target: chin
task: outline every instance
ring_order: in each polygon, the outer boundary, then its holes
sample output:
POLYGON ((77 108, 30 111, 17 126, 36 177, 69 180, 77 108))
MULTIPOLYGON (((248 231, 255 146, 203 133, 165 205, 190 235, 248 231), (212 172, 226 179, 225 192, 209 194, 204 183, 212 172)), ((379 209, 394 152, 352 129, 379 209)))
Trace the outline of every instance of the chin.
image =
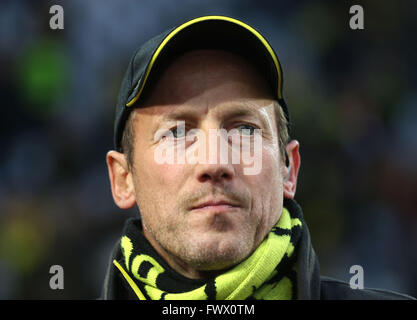
POLYGON ((252 246, 247 240, 233 234, 226 238, 224 234, 217 237, 207 237, 208 239, 200 239, 189 244, 190 246, 185 258, 195 269, 203 271, 211 271, 229 268, 239 263, 249 256, 252 251, 252 246))

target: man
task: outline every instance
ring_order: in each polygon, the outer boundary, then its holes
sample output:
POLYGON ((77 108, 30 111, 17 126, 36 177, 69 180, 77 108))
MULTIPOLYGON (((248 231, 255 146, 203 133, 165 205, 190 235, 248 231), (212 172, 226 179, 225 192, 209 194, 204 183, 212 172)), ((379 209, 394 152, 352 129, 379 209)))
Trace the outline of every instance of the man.
POLYGON ((320 276, 318 264, 301 209, 294 199, 300 165, 299 142, 289 139, 289 112, 282 94, 282 70, 276 55, 266 40, 254 29, 240 21, 226 17, 208 16, 189 21, 150 40, 136 52, 131 61, 122 84, 116 112, 115 133, 115 150, 108 153, 106 157, 114 202, 123 210, 138 205, 141 218, 127 220, 122 236, 111 256, 102 295, 103 299, 134 299, 153 300, 188 299, 408 299, 408 296, 380 290, 353 290, 345 283, 320 276))

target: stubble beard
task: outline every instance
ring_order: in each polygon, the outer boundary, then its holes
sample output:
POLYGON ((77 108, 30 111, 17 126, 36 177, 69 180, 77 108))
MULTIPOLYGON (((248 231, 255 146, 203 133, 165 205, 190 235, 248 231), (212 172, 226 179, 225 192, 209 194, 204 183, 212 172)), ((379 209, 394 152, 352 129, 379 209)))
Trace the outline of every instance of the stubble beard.
POLYGON ((197 271, 217 271, 227 269, 237 264, 250 255, 253 251, 255 239, 249 224, 233 234, 223 234, 220 232, 208 235, 205 235, 206 239, 202 239, 192 228, 187 228, 186 223, 179 221, 174 225, 169 225, 166 220, 156 227, 147 225, 145 221, 142 221, 144 229, 152 239, 147 239, 156 244, 158 248, 168 254, 175 263, 187 268, 191 268, 197 271))

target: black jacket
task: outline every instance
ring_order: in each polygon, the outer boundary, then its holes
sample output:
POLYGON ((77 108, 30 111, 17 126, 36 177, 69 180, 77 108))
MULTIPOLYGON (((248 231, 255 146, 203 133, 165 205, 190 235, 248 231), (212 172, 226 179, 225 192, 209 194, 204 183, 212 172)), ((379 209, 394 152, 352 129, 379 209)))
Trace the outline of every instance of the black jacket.
MULTIPOLYGON (((304 225, 298 250, 297 295, 297 299, 302 300, 403 300, 416 299, 410 296, 386 290, 365 288, 363 289, 352 289, 348 283, 320 275, 319 262, 312 246, 309 231, 307 225, 304 225)), ((122 264, 123 259, 119 243, 117 243, 112 252, 106 274, 102 292, 100 299, 110 300, 117 299, 138 299, 130 286, 122 275, 118 268, 113 264, 113 259, 122 264)), ((302 210, 295 201, 286 199, 285 207, 290 210, 302 210)))

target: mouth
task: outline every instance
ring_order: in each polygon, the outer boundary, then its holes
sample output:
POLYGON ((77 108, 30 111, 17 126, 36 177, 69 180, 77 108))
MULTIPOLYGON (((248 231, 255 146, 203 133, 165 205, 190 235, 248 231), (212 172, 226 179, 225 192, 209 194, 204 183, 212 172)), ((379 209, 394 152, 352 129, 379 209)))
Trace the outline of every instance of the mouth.
POLYGON ((237 203, 229 200, 223 199, 211 199, 206 201, 205 201, 195 206, 191 207, 191 211, 196 212, 206 212, 208 213, 213 212, 220 213, 238 209, 242 207, 237 203))

